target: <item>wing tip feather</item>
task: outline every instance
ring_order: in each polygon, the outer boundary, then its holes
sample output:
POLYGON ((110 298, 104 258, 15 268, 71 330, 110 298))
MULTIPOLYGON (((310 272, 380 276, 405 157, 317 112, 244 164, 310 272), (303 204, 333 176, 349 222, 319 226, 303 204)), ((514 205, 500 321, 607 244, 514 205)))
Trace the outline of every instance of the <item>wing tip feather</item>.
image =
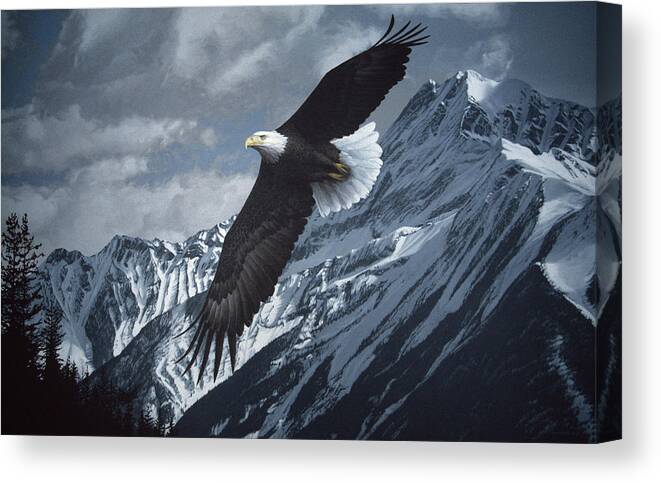
POLYGON ((384 35, 372 46, 372 49, 381 46, 398 46, 411 47, 426 44, 426 40, 429 36, 418 37, 429 27, 424 25, 421 22, 409 28, 411 22, 410 20, 402 27, 394 33, 390 33, 393 31, 395 20, 392 14, 389 25, 384 35))

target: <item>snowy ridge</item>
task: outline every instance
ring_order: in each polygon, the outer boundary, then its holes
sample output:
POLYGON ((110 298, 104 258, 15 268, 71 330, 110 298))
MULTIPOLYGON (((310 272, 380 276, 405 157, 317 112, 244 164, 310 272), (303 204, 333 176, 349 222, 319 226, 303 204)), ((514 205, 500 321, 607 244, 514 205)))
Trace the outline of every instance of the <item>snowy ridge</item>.
POLYGON ((65 337, 61 356, 70 358, 84 371, 92 371, 114 356, 118 355, 149 321, 195 295, 204 292, 212 279, 224 237, 231 224, 231 220, 206 231, 201 231, 182 243, 172 243, 159 240, 148 241, 119 235, 97 254, 88 256, 59 249, 52 252, 42 266, 41 286, 46 302, 54 301, 62 308, 65 337))

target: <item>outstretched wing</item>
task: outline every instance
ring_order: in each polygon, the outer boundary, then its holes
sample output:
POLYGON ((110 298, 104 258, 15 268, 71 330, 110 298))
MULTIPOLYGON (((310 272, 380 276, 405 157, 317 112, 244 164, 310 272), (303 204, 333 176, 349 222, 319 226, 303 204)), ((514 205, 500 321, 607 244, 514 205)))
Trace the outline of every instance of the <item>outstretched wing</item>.
POLYGON ((405 66, 412 47, 424 44, 427 36, 419 36, 426 28, 419 25, 409 28, 410 22, 393 34, 394 17, 391 17, 389 26, 383 37, 368 49, 334 68, 325 75, 311 94, 289 120, 277 130, 281 133, 293 128, 311 142, 325 142, 354 133, 383 100, 392 87, 404 77, 406 70, 405 66))
POLYGON ((201 352, 202 357, 198 382, 201 378, 207 364, 212 347, 215 343, 214 370, 214 380, 217 375, 220 365, 225 337, 227 337, 232 368, 235 364, 237 339, 243 332, 244 326, 249 326, 261 303, 270 296, 292 252, 295 242, 304 228, 315 204, 309 184, 295 185, 277 175, 266 163, 262 162, 257 180, 247 200, 225 238, 216 273, 202 309, 193 325, 196 329, 189 348, 179 360, 183 359, 192 351, 193 355, 185 371, 190 369, 201 352))

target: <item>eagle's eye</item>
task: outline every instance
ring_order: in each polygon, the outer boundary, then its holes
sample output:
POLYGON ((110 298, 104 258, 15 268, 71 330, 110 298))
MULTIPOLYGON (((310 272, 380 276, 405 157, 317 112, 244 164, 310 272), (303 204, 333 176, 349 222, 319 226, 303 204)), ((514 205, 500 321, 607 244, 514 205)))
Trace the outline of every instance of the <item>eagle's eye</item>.
POLYGON ((266 140, 267 136, 265 135, 261 135, 259 136, 261 140, 266 140))

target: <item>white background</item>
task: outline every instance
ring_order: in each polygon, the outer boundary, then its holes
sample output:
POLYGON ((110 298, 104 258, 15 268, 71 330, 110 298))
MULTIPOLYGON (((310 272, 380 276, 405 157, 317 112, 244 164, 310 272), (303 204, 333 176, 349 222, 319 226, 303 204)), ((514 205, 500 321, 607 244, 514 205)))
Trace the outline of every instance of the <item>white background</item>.
MULTIPOLYGON (((24 437, 0 436, 0 475, 7 481, 84 481, 98 483, 141 480, 172 481, 252 481, 257 478, 271 482, 305 480, 318 482, 351 480, 413 482, 434 480, 457 481, 557 482, 598 479, 603 482, 618 481, 661 481, 661 443, 660 350, 661 292, 659 256, 661 249, 659 200, 661 193, 661 107, 659 103, 661 88, 660 50, 661 46, 661 1, 624 0, 623 52, 624 58, 624 249, 624 440, 595 446, 525 444, 431 443, 203 440, 24 437)), ((94 0, 10 1, 0 0, 1 9, 31 8, 136 6, 132 1, 94 0)), ((232 2, 195 0, 194 5, 293 3, 384 3, 388 2, 250 1, 232 2)), ((183 0, 139 1, 140 6, 179 6, 183 0)))

